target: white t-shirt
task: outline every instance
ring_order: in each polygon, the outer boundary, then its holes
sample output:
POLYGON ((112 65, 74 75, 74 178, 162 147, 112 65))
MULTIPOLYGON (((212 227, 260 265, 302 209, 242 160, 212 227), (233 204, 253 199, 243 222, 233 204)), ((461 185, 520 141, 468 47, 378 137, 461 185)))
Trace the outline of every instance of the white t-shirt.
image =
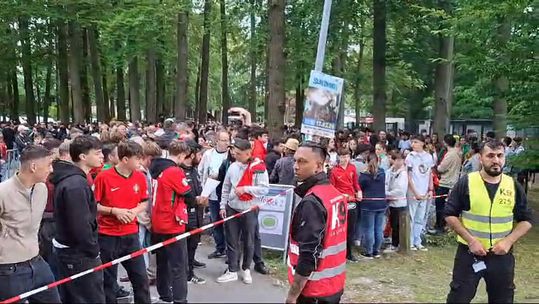
MULTIPOLYGON (((210 149, 205 152, 199 165, 199 173, 201 178, 202 186, 204 186, 207 178, 213 176, 217 176, 219 172, 219 168, 228 155, 228 151, 220 153, 215 150, 217 149, 210 149)), ((209 200, 217 200, 218 198, 215 190, 210 195, 209 200)))
MULTIPOLYGON (((412 178, 416 191, 419 195, 424 195, 428 193, 429 182, 431 178, 431 169, 435 164, 432 155, 425 151, 418 153, 420 152, 411 151, 408 155, 405 160, 405 164, 408 169, 409 174, 411 174, 412 178)), ((409 195, 413 195, 410 192, 409 195)))

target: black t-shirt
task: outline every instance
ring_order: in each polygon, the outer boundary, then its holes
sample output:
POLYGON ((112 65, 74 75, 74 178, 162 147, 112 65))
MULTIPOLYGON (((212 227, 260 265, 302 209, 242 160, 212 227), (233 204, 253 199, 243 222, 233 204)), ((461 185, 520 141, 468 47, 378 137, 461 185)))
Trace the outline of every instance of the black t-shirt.
MULTIPOLYGON (((454 216, 458 217, 464 211, 470 211, 470 200, 468 182, 468 176, 466 175, 459 179, 451 191, 444 209, 445 216, 454 216)), ((533 217, 531 209, 528 207, 526 193, 520 184, 514 179, 515 187, 515 205, 513 211, 515 222, 527 221, 531 223, 533 217)), ((491 201, 492 202, 498 189, 499 184, 493 184, 484 182, 491 201)))

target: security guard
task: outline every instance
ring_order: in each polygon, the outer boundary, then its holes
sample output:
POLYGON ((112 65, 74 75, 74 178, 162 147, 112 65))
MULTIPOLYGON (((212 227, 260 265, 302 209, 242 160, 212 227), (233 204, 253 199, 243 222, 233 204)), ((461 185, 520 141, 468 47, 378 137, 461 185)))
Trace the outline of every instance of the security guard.
POLYGON ((317 144, 304 144, 296 152, 294 156, 295 162, 294 168, 298 181, 302 183, 294 190, 302 199, 295 208, 293 215, 290 234, 290 244, 288 254, 288 275, 291 286, 285 303, 338 303, 343 293, 345 281, 347 218, 347 202, 343 195, 333 186, 329 182, 327 176, 324 172, 325 150, 317 144))
POLYGON ((512 303, 514 299, 514 273, 515 261, 512 251, 513 244, 524 235, 532 227, 532 216, 527 204, 526 194, 520 185, 509 176, 502 174, 502 169, 505 163, 504 146, 500 141, 492 140, 484 143, 480 152, 481 171, 472 173, 461 178, 452 190, 445 208, 446 221, 455 231, 458 235, 458 248, 456 254, 450 291, 447 299, 447 303, 468 303, 473 299, 480 279, 485 279, 489 303, 512 303), (515 220, 516 226, 512 227, 515 220))

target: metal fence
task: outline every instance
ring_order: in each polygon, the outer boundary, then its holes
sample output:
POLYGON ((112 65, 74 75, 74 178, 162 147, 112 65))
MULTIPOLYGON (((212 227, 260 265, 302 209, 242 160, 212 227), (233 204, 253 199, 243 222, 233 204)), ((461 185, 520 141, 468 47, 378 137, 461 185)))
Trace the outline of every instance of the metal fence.
POLYGON ((20 166, 19 157, 19 151, 16 149, 10 149, 12 150, 7 150, 7 155, 4 163, 0 165, 0 171, 1 181, 8 179, 16 173, 20 166))

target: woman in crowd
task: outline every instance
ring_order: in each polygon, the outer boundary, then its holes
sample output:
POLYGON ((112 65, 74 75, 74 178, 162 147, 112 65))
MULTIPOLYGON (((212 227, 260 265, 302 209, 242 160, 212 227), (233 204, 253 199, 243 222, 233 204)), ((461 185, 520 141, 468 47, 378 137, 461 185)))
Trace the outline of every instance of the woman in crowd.
POLYGON ((386 145, 380 142, 375 145, 375 152, 378 158, 379 162, 379 167, 386 171, 389 169, 390 165, 390 161, 387 155, 386 150, 386 145))
POLYGON ((384 218, 387 207, 385 188, 385 173, 383 169, 379 167, 379 161, 377 155, 371 152, 366 159, 367 167, 365 171, 360 174, 359 181, 363 194, 364 199, 360 202, 361 216, 361 225, 363 256, 366 259, 381 258, 380 251, 383 240, 383 232, 384 218))
POLYGON ((408 176, 406 168, 404 165, 404 160, 401 154, 395 151, 396 152, 391 153, 391 167, 386 174, 386 197, 389 203, 390 219, 391 230, 392 232, 391 236, 392 244, 383 252, 396 252, 399 246, 399 222, 400 214, 406 210, 407 206, 407 201, 406 196, 408 185, 408 176))

